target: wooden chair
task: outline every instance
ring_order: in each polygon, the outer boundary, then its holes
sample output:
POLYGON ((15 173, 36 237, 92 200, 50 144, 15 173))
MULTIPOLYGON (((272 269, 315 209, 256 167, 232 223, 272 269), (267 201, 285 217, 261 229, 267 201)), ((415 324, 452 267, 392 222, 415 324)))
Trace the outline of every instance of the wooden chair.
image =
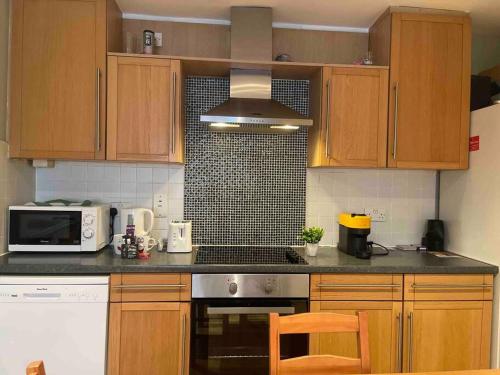
POLYGON ((333 313, 305 313, 280 317, 277 313, 270 313, 270 375, 323 375, 361 373, 370 373, 368 333, 368 316, 366 312, 358 312, 358 315, 348 315, 333 313), (331 355, 317 355, 305 356, 280 360, 280 335, 287 334, 320 333, 339 333, 341 332, 357 332, 360 358, 353 358, 331 355))
POLYGON ((26 369, 26 375, 46 375, 45 368, 44 370, 44 365, 43 361, 34 361, 29 364, 26 369))

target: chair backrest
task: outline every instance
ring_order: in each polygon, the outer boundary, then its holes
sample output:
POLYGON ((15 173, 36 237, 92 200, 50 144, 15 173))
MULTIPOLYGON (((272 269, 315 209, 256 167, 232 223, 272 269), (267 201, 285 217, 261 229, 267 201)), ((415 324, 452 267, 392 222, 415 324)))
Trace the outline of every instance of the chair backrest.
POLYGON ((358 315, 348 315, 333 313, 306 313, 279 317, 277 313, 270 313, 270 375, 293 375, 297 374, 310 375, 365 373, 370 373, 368 334, 368 316, 366 312, 358 312, 358 315), (353 358, 331 355, 315 355, 292 358, 280 360, 280 335, 287 334, 320 333, 339 333, 341 332, 357 332, 360 358, 353 358))
POLYGON ((26 375, 46 375, 43 361, 34 361, 29 364, 26 369, 26 375))

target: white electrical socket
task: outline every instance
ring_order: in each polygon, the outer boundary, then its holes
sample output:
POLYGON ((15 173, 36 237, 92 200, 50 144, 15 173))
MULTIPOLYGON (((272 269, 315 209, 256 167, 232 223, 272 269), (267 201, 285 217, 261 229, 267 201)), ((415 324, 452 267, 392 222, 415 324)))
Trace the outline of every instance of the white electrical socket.
POLYGON ((365 208, 364 212, 366 216, 367 215, 370 216, 372 221, 377 222, 385 222, 386 218, 386 216, 385 209, 381 208, 365 208))
POLYGON ((155 32, 154 35, 154 45, 157 47, 162 47, 162 33, 158 32, 155 32))
POLYGON ((163 193, 155 193, 153 197, 153 210, 155 217, 157 217, 162 218, 167 217, 167 195, 163 193))

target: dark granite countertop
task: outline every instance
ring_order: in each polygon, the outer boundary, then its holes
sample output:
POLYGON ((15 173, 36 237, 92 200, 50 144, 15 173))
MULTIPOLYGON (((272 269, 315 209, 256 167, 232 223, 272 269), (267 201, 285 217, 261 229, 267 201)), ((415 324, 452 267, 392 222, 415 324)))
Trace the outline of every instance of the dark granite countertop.
MULTIPOLYGON (((172 254, 153 252, 150 260, 127 260, 113 254, 112 250, 107 248, 97 253, 89 254, 54 254, 34 253, 30 254, 10 253, 0 257, 0 275, 5 274, 106 274, 118 272, 177 272, 200 273, 376 273, 465 273, 472 274, 476 273, 498 274, 498 267, 468 258, 461 257, 455 258, 440 258, 428 253, 423 253, 393 250, 386 256, 374 256, 369 260, 358 259, 340 252, 336 248, 328 247, 321 247, 316 257, 304 257, 309 265, 203 265, 193 264, 195 253, 179 254, 172 254)), ((301 248, 298 253, 305 254, 301 248)))

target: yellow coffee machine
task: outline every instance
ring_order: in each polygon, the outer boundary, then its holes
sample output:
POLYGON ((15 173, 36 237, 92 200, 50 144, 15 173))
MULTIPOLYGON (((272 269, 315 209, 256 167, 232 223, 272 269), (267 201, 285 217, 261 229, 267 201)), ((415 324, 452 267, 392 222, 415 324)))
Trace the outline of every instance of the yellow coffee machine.
POLYGON ((367 238, 370 233, 371 225, 371 217, 363 214, 345 213, 341 213, 339 216, 339 238, 338 249, 343 252, 361 259, 369 259, 372 254, 371 248, 367 242, 367 238))

